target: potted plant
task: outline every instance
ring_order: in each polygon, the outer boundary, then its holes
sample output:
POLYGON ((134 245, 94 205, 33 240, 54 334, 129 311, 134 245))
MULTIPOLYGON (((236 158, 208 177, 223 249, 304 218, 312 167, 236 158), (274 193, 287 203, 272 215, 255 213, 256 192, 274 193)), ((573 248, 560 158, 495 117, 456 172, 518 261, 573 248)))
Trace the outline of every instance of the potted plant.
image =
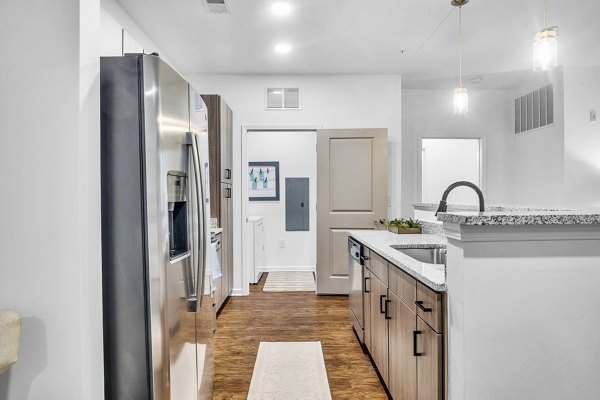
POLYGON ((374 220, 375 230, 387 230, 388 223, 387 219, 374 220))
POLYGON ((407 219, 395 219, 388 222, 387 225, 389 231, 398 234, 422 234, 422 226, 419 220, 407 219))

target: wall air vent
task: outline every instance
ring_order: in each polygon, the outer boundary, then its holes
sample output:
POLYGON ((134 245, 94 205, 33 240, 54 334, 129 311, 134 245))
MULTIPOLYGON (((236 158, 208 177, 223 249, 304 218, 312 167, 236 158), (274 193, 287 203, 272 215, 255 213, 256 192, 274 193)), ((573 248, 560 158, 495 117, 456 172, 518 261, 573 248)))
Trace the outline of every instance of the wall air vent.
POLYGON ((267 110, 298 110, 301 108, 300 97, 300 89, 296 87, 278 88, 268 87, 266 89, 266 93, 265 97, 267 110))
POLYGON ((554 99, 553 84, 548 85, 515 99, 515 134, 522 133, 550 125, 554 124, 554 99))
POLYGON ((210 13, 217 13, 221 14, 225 13, 229 13, 231 12, 227 0, 203 0, 205 6, 210 13))

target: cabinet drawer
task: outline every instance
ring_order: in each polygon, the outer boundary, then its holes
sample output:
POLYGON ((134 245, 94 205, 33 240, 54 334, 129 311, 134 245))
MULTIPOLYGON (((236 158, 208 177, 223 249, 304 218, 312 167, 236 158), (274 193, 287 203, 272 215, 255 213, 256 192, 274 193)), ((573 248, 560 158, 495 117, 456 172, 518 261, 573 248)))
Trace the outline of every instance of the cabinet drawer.
POLYGON ((371 272, 380 279, 383 284, 388 285, 388 265, 387 261, 376 253, 370 250, 369 255, 368 265, 371 272))
POLYGON ((389 289, 413 311, 416 313, 416 307, 415 303, 416 299, 416 279, 407 274, 397 267, 392 264, 389 264, 388 278, 389 280, 389 289))
POLYGON ((421 283, 417 281, 416 298, 416 307, 417 313, 436 333, 443 333, 443 304, 442 295, 430 289, 421 283))

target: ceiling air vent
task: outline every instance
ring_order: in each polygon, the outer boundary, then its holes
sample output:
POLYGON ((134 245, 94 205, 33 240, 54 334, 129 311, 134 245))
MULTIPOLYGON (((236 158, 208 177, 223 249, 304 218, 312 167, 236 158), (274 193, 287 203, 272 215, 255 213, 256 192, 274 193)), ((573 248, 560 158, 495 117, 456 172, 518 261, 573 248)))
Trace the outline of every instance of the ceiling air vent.
POLYGON ((522 133, 554 124, 554 103, 553 84, 548 85, 515 99, 515 134, 522 133))
POLYGON ((203 0, 207 9, 210 13, 230 13, 230 9, 227 3, 227 0, 203 0))
POLYGON ((280 88, 273 88, 271 87, 266 89, 266 110, 298 110, 301 108, 300 97, 300 89, 296 87, 280 88))

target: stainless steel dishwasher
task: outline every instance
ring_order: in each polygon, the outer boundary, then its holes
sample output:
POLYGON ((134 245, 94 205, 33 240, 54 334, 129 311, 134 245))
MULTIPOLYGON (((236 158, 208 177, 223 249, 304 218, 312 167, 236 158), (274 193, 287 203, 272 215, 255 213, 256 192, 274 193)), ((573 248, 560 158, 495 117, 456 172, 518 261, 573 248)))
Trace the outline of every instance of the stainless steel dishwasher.
POLYGON ((350 286, 349 297, 350 311, 353 327, 361 343, 364 343, 364 316, 363 293, 364 286, 363 271, 363 267, 365 258, 363 254, 363 246, 353 238, 349 237, 348 239, 349 263, 349 270, 350 286))

